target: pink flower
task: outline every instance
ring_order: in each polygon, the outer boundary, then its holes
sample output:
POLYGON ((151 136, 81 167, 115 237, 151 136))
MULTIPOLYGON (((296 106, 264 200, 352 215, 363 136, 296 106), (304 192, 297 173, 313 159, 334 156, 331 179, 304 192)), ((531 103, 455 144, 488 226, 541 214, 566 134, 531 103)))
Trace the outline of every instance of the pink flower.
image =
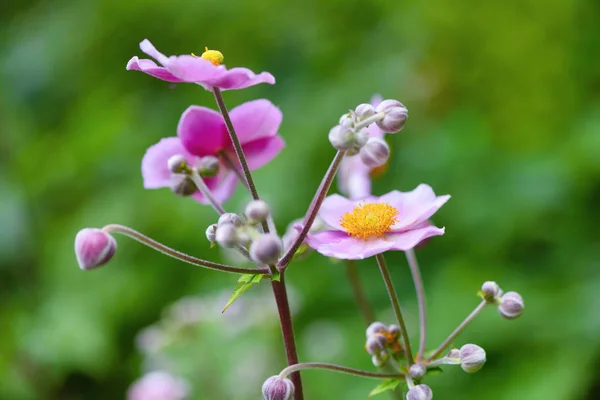
POLYGON ((451 196, 436 196, 430 186, 422 184, 410 192, 393 191, 380 197, 370 196, 362 200, 350 200, 338 195, 333 195, 326 198, 318 215, 333 229, 309 235, 307 241, 310 247, 324 255, 340 259, 363 259, 390 250, 409 250, 426 238, 444 234, 444 228, 438 228, 429 224, 428 220, 451 196))
MULTIPOLYGON (((371 195, 371 173, 373 169, 365 165, 358 154, 353 156, 345 156, 341 163, 338 174, 338 187, 341 193, 347 196, 351 199, 361 199, 371 195)), ((370 137, 383 138, 384 132, 374 122, 366 129, 370 137)), ((382 100, 381 96, 377 95, 371 99, 371 103, 375 108, 382 100)))
POLYGON ((127 400, 183 400, 188 398, 190 390, 188 384, 181 379, 174 376, 167 372, 161 371, 153 371, 148 373, 131 385, 127 393, 127 400))
MULTIPOLYGON (((168 167, 168 159, 175 155, 183 155, 191 166, 197 165, 200 157, 211 155, 222 159, 226 157, 231 160, 237 160, 222 116, 217 112, 207 108, 198 106, 190 106, 181 116, 177 130, 178 136, 163 139, 148 149, 142 161, 142 172, 145 188, 151 189, 171 186, 174 179, 180 179, 181 175, 172 173, 168 167)), ((244 151, 250 169, 255 170, 266 164, 274 158, 284 146, 284 140, 277 134, 282 118, 281 111, 267 100, 262 99, 245 103, 231 110, 230 116, 244 151)), ((221 162, 218 175, 204 180, 218 202, 225 202, 233 193, 237 184, 236 176, 227 163, 221 162)), ((192 196, 206 204, 206 200, 199 191, 192 196)))
POLYGON ((164 81, 173 82, 186 82, 199 84, 207 90, 211 90, 216 87, 222 90, 229 90, 242 89, 262 83, 275 84, 275 79, 269 72, 263 72, 257 75, 247 68, 236 68, 228 69, 223 65, 219 65, 223 55, 213 50, 205 52, 205 54, 212 52, 220 55, 220 60, 210 55, 204 58, 191 55, 166 56, 158 51, 146 38, 140 43, 140 48, 143 52, 157 60, 162 66, 158 66, 154 61, 147 59, 139 59, 136 55, 127 64, 127 70, 139 70, 164 81))

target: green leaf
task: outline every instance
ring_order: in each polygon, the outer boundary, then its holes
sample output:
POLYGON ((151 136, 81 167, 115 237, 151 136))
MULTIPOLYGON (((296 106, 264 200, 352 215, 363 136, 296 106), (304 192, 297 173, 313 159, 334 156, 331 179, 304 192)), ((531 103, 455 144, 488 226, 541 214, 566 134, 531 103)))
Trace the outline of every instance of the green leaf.
POLYGON ((371 397, 389 390, 395 390, 396 388, 403 381, 400 379, 395 378, 392 378, 381 381, 369 394, 369 397, 371 397))
POLYGON ((303 255, 309 247, 307 244, 302 244, 302 245, 298 247, 298 248, 294 254, 293 259, 297 258, 303 255))
POLYGON ((438 366, 436 367, 431 367, 427 368, 427 375, 437 375, 444 372, 442 368, 438 366))
POLYGON ((235 288, 232 294, 227 303, 222 311, 223 314, 234 301, 238 299, 241 295, 243 293, 248 289, 254 284, 258 283, 263 279, 263 274, 242 274, 238 280, 238 283, 235 288))

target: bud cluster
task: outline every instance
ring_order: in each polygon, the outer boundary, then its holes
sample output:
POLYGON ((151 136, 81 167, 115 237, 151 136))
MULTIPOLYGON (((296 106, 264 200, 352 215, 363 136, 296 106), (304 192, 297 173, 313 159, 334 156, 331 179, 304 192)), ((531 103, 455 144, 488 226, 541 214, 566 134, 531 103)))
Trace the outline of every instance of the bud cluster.
POLYGON ((189 196, 193 194, 198 190, 196 185, 190 176, 193 171, 197 172, 200 177, 208 178, 216 176, 219 170, 219 161, 217 157, 209 155, 196 159, 194 165, 191 165, 183 155, 177 154, 170 157, 167 162, 167 167, 171 174, 171 180, 170 187, 172 192, 180 196, 189 196))
POLYGON ((371 355, 373 364, 377 367, 382 367, 387 361, 391 350, 393 355, 398 353, 402 350, 402 346, 399 342, 400 334, 400 328, 396 325, 386 325, 381 322, 372 322, 366 330, 366 336, 367 338, 365 346, 367 353, 371 355))
POLYGON ((503 291, 496 282, 488 281, 483 284, 479 294, 488 304, 493 304, 498 306, 498 310, 501 316, 509 320, 518 318, 524 312, 524 301, 520 294, 516 292, 510 292, 504 293, 503 291))

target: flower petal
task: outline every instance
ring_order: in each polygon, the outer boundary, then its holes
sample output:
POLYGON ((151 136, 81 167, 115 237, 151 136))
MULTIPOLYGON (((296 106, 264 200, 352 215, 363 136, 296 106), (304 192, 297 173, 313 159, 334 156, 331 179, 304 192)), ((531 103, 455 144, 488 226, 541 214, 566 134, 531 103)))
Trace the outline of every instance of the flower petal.
POLYGON ((200 57, 189 55, 182 55, 178 56, 170 56, 168 62, 168 69, 177 77, 186 82, 204 82, 219 78, 227 71, 224 65, 216 66, 209 61, 200 57))
POLYGON ((263 166, 272 160, 284 148, 285 144, 283 140, 279 135, 274 137, 264 138, 243 145, 243 148, 248 164, 250 170, 254 170, 263 166))
POLYGON ((147 59, 140 59, 135 55, 128 63, 126 67, 127 70, 137 70, 145 73, 162 80, 170 82, 182 82, 182 80, 176 77, 172 74, 164 67, 159 67, 154 61, 147 59))
POLYGON ((144 39, 139 45, 140 49, 146 54, 152 57, 164 66, 168 67, 169 58, 157 50, 148 39, 144 39))
POLYGON ((268 100, 263 99, 250 101, 232 109, 230 114, 232 122, 241 143, 244 144, 256 140, 264 138, 271 137, 276 135, 282 120, 282 114, 280 110, 268 100))
POLYGON ((214 155, 226 145, 228 138, 222 116, 218 112, 204 107, 196 106, 191 106, 185 110, 180 119, 177 129, 178 135, 186 149, 191 153, 197 156, 214 155))
POLYGON ((345 232, 337 231, 323 231, 307 236, 307 243, 314 249, 323 255, 340 259, 363 259, 389 250, 394 246, 394 242, 390 241, 385 238, 378 238, 367 240, 361 240, 348 236, 345 232))
POLYGON ((431 225, 403 232, 393 232, 386 235, 386 239, 393 242, 391 249, 405 251, 413 248, 421 242, 426 239, 433 236, 442 235, 445 233, 445 228, 439 228, 431 225))
POLYGON ((340 224, 341 217, 346 213, 352 211, 358 202, 347 199, 337 194, 328 196, 323 202, 319 212, 319 217, 329 226, 338 230, 343 231, 343 229, 340 224))
POLYGON ((148 189, 152 189, 170 186, 171 178, 172 173, 168 170, 167 162, 170 157, 178 154, 184 156, 189 162, 193 162, 193 156, 186 151, 179 138, 175 137, 163 138, 156 144, 148 148, 142 160, 142 174, 144 182, 144 187, 148 189))
POLYGON ((218 76, 204 82, 206 90, 211 90, 211 87, 217 87, 223 90, 232 90, 241 89, 262 83, 275 84, 275 78, 269 72, 263 72, 258 75, 246 68, 241 68, 239 67, 230 69, 218 76))
POLYGON ((378 198, 382 202, 387 202, 392 206, 398 209, 399 213, 398 217, 399 221, 392 228, 394 231, 401 230, 411 227, 429 219, 441 206, 447 202, 450 197, 449 195, 440 196, 436 196, 431 187, 425 184, 421 184, 411 192, 406 192, 392 191, 378 198))
MULTIPOLYGON (((227 201, 233 194, 237 185, 237 179, 236 175, 226 168, 222 168, 216 177, 203 179, 212 193, 216 201, 223 203, 227 201)), ((209 204, 205 197, 198 191, 193 196, 195 199, 204 204, 209 204)))

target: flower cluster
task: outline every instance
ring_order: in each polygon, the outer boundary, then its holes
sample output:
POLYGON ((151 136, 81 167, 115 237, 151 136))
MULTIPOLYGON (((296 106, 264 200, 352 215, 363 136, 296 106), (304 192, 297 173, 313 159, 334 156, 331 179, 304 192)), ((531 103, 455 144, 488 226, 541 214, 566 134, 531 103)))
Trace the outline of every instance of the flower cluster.
MULTIPOLYGON (((494 306, 505 319, 515 319, 524 312, 523 298, 516 292, 504 292, 494 281, 485 282, 478 293, 482 301, 442 343, 435 348, 427 349, 425 295, 414 248, 428 239, 445 234, 445 228, 436 226, 429 220, 449 199, 450 195, 437 195, 429 185, 421 184, 412 190, 404 192, 396 190, 380 195, 372 194, 370 175, 384 167, 391 154, 384 135, 400 132, 408 119, 408 109, 398 100, 374 98, 372 102, 359 105, 340 117, 337 124, 329 130, 328 139, 336 152, 303 218, 292 224, 282 239, 277 235, 270 205, 261 200, 251 172, 268 164, 285 146, 278 132, 282 119, 282 112, 267 99, 254 100, 228 110, 221 91, 247 88, 260 83, 274 84, 274 76, 265 72, 257 74, 246 68, 227 68, 223 65, 224 55, 216 50, 206 50, 200 57, 193 54, 166 57, 147 40, 140 42, 140 49, 157 61, 133 57, 127 65, 127 70, 138 70, 164 81, 194 83, 213 93, 219 111, 192 105, 183 112, 172 137, 168 137, 149 147, 140 163, 144 187, 150 189, 166 187, 179 196, 190 196, 201 203, 209 205, 217 212, 216 222, 205 229, 209 243, 238 253, 255 265, 250 268, 216 263, 179 252, 128 227, 112 224, 99 229, 86 227, 75 238, 75 253, 80 266, 84 271, 105 265, 116 253, 116 242, 111 233, 121 233, 175 259, 201 267, 240 275, 237 285, 225 308, 252 286, 264 279, 270 280, 279 315, 288 367, 264 382, 262 393, 265 400, 303 400, 303 388, 299 371, 306 369, 323 369, 372 378, 387 379, 371 393, 402 388, 408 400, 432 399, 432 389, 421 382, 428 373, 445 365, 460 364, 464 372, 473 373, 481 369, 486 360, 486 352, 475 344, 466 344, 443 355, 472 320, 486 307, 494 306), (286 270, 308 247, 325 256, 345 261, 350 273, 355 261, 374 256, 397 321, 392 324, 375 322, 358 280, 350 279, 367 322, 365 349, 376 368, 386 367, 391 372, 365 371, 343 366, 318 362, 299 363, 285 281, 286 270), (416 290, 419 309, 419 343, 413 347, 384 254, 389 251, 401 251, 405 253, 416 290), (227 210, 224 205, 239 183, 247 189, 252 199, 240 214, 227 210), (337 175, 341 194, 327 195, 337 175)), ((130 399, 154 397, 179 399, 188 396, 188 387, 174 377, 157 374, 144 378, 130 390, 130 399)))

